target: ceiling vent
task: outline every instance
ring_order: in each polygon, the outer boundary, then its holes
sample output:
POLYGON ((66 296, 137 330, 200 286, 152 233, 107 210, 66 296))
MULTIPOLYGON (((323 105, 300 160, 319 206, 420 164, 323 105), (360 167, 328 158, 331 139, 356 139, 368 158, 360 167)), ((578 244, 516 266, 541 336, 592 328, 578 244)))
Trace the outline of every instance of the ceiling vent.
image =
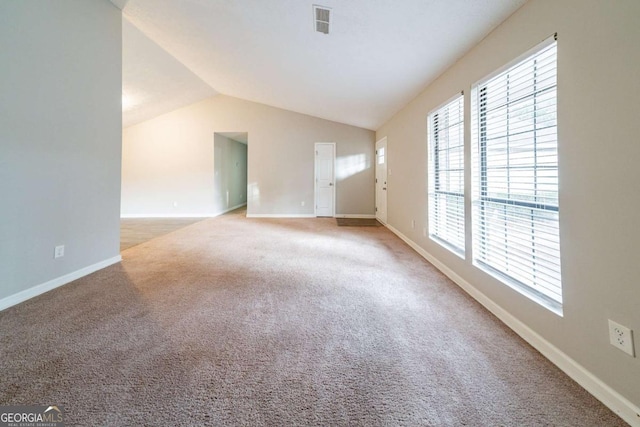
POLYGON ((314 19, 315 31, 325 34, 329 34, 330 26, 330 13, 331 9, 323 6, 313 5, 314 19))

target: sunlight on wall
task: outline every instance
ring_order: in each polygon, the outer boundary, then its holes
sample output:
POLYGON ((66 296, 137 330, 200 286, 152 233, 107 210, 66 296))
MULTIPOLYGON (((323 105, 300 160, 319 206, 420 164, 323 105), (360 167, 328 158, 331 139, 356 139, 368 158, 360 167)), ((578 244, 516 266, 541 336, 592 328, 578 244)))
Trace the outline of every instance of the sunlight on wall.
POLYGON ((123 90, 122 93, 122 111, 125 112, 134 109, 140 102, 139 96, 135 96, 130 93, 123 90))
POLYGON ((247 195, 247 199, 248 203, 254 207, 256 207, 260 206, 260 192, 259 185, 256 183, 250 183, 248 186, 247 195))
POLYGON ((336 179, 341 180, 347 178, 363 171, 371 167, 371 163, 366 154, 358 154, 338 158, 336 161, 336 179))

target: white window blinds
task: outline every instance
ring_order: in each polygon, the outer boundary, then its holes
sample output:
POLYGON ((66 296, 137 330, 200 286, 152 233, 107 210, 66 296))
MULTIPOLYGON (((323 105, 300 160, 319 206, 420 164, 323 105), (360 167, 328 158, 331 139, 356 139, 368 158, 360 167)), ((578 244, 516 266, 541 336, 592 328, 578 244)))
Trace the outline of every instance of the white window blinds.
POLYGON ((464 175, 464 107, 463 96, 459 95, 454 99, 428 115, 428 141, 429 171, 428 188, 429 234, 432 239, 463 256, 465 249, 464 175))
POLYGON ((552 38, 537 47, 523 59, 475 86, 472 94, 473 174, 473 262, 505 282, 523 289, 556 308, 562 307, 559 230, 557 124, 556 118, 557 92, 556 41, 552 38))

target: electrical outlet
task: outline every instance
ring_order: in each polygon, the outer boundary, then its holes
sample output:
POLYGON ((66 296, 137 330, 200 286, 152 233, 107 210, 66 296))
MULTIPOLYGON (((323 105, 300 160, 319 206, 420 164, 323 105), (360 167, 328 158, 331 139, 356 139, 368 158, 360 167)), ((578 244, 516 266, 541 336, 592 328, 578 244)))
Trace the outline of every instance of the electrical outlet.
POLYGON ((178 207, 178 202, 176 201, 173 202, 173 207, 178 207))
POLYGON ((54 259, 63 257, 64 255, 64 245, 59 245, 61 246, 56 246, 54 250, 54 259))
POLYGON ((415 227, 415 220, 412 220, 411 223, 411 228, 414 229, 415 227))
POLYGON ((303 206, 305 206, 305 201, 301 201, 301 206, 305 207, 303 206))
POLYGON ((426 237, 427 237, 427 227, 423 227, 423 236, 426 237))
POLYGON ((609 319, 608 321, 609 327, 609 332, 610 342, 613 346, 618 348, 633 357, 635 357, 634 351, 633 336, 633 331, 628 328, 617 323, 609 319))

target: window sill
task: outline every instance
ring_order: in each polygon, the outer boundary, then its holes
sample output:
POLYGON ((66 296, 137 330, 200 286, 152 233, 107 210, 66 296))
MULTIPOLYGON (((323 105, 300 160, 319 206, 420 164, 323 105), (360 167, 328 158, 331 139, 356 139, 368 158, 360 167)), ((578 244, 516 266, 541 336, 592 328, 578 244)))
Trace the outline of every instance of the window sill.
POLYGON ((480 261, 474 260, 473 265, 502 283, 524 296, 557 315, 563 318, 563 304, 550 298, 498 271, 492 267, 480 261))

